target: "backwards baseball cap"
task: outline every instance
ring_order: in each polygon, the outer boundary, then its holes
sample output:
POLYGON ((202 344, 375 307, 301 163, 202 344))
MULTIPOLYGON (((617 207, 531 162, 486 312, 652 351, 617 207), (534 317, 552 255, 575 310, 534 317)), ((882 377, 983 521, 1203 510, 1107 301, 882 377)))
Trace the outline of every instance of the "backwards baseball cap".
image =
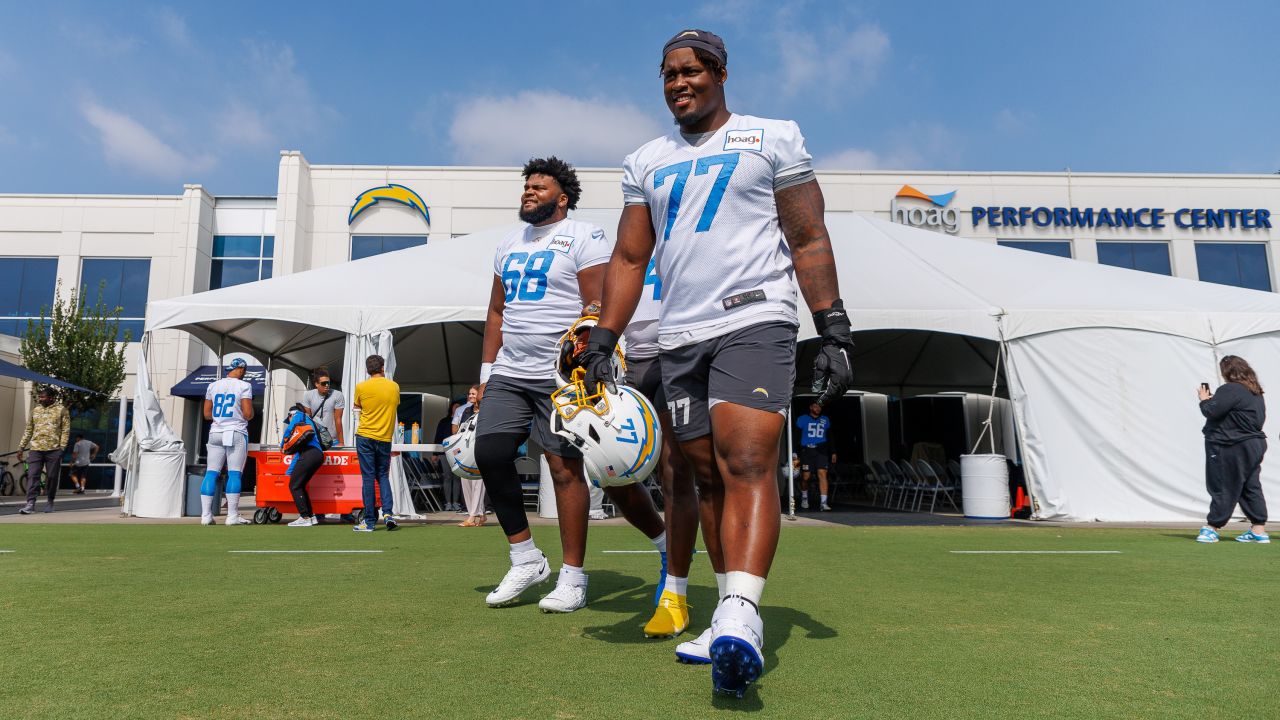
POLYGON ((717 35, 708 31, 695 29, 680 31, 664 45, 662 56, 664 60, 667 54, 676 49, 683 48, 692 48, 701 49, 708 52, 717 58, 722 65, 727 65, 727 52, 722 39, 717 35))
POLYGON ((240 368, 247 368, 247 362, 242 358, 237 357, 232 360, 228 365, 228 370, 232 370, 240 368))

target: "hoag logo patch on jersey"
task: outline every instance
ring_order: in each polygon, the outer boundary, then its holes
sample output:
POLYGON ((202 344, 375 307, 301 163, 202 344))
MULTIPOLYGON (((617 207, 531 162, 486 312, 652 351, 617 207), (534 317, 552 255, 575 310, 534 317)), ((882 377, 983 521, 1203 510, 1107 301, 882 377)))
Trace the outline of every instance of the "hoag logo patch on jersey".
POLYGON ((566 254, 569 252, 574 239, 573 235, 555 235, 550 241, 548 245, 548 249, 559 251, 566 254))
POLYGON ((743 150, 762 151, 764 129, 748 129, 746 130, 733 130, 727 131, 723 150, 743 150))

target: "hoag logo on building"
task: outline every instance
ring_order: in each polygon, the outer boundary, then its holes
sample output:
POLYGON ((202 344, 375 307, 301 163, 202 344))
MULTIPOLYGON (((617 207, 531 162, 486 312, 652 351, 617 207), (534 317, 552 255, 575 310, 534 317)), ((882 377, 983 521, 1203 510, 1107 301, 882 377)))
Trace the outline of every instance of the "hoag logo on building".
POLYGON ((957 209, 949 206, 957 191, 934 195, 929 195, 909 185, 904 185, 892 199, 890 209, 892 221, 909 226, 954 234, 958 233, 959 213, 957 209), (908 201, 900 204, 900 199, 908 201))

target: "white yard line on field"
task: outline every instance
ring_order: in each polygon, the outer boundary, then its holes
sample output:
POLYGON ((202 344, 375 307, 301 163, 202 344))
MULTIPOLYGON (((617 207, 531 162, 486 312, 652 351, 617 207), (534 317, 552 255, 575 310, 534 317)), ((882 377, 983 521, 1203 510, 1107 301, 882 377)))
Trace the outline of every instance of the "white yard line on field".
POLYGON ((384 550, 232 550, 228 553, 235 554, 375 554, 382 553, 384 550))
POLYGON ((1121 551, 1111 550, 951 550, 950 553, 955 554, 978 555, 1020 555, 1024 554, 1033 555, 1106 555, 1121 554, 1121 551))

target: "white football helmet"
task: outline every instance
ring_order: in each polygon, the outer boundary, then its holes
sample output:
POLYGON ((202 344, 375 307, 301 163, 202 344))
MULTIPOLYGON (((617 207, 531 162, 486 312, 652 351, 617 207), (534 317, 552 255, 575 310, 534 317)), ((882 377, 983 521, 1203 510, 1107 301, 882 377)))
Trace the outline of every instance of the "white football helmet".
POLYGON ((447 459, 452 472, 460 478, 476 480, 482 479, 475 460, 475 452, 476 428, 478 411, 459 426, 459 431, 445 439, 443 443, 447 459))
POLYGON ((661 429, 653 405, 636 389, 618 384, 615 392, 608 391, 580 399, 574 392, 586 392, 579 382, 563 387, 553 397, 555 413, 551 414, 551 430, 568 440, 583 453, 587 477, 598 487, 620 486, 645 481, 657 467, 662 446, 661 429), (583 404, 589 398, 593 403, 583 404))

